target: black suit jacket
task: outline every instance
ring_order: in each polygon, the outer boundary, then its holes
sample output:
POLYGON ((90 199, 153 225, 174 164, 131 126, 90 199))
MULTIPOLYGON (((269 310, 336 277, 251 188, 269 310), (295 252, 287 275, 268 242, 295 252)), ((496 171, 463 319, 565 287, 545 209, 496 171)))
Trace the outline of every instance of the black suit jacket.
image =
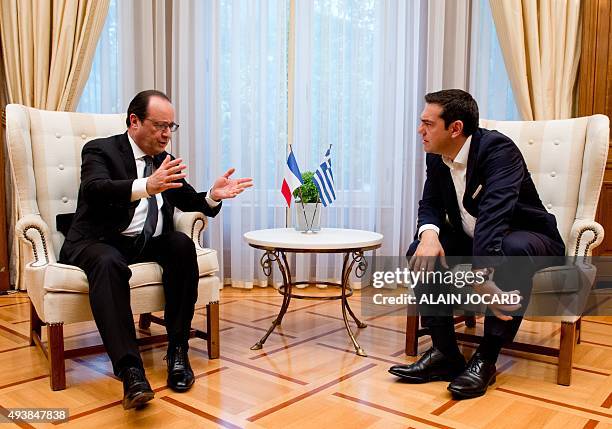
MULTIPOLYGON (((66 261, 75 256, 84 248, 92 243, 102 241, 113 242, 120 238, 121 234, 130 224, 140 200, 131 201, 132 183, 137 177, 134 155, 126 133, 90 141, 84 147, 82 151, 81 180, 78 197, 77 208, 66 235, 66 239, 60 253, 60 260, 66 261)), ((213 218, 221 209, 221 203, 212 209, 205 200, 206 192, 199 193, 183 179, 183 187, 167 190, 161 193, 163 201, 162 210, 164 222, 163 232, 174 230, 173 217, 175 206, 183 211, 197 211, 213 218)), ((152 159, 157 168, 169 153, 163 152, 152 159)))
MULTIPOLYGON (((496 131, 478 129, 472 136, 468 159, 466 175, 466 188, 463 200, 463 205, 467 212, 476 218, 473 245, 473 256, 503 256, 502 241, 506 234, 513 230, 526 230, 540 232, 563 245, 563 241, 558 231, 555 217, 545 209, 539 197, 521 152, 511 139, 496 131)), ((433 224, 441 228, 448 221, 452 230, 459 232, 463 230, 457 198, 449 167, 443 161, 441 155, 427 154, 426 159, 427 171, 422 200, 419 203, 417 231, 423 224, 433 224)))

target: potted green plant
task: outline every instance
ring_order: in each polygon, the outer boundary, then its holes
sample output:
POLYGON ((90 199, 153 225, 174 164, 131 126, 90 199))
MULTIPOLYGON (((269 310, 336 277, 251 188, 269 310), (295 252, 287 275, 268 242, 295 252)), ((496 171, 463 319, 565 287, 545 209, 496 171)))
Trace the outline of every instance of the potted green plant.
POLYGON ((314 173, 311 171, 307 171, 302 174, 303 184, 295 190, 293 194, 296 202, 296 230, 304 232, 316 232, 321 230, 321 223, 320 219, 321 213, 321 206, 318 191, 313 180, 314 173))

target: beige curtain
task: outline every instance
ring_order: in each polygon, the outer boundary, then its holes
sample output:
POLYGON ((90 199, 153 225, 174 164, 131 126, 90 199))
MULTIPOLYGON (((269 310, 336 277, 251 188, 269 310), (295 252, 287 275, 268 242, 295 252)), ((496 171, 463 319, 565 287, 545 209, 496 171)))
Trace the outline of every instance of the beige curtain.
MULTIPOLYGON (((47 110, 74 110, 89 74, 98 39, 107 15, 109 0, 46 0, 42 1, 22 0, 2 0, 2 7, 0 11, 0 36, 5 73, 7 83, 8 103, 16 103, 47 110)), ((9 226, 9 240, 11 256, 11 282, 22 289, 26 286, 20 283, 21 260, 19 244, 13 238, 12 233, 19 209, 12 203, 16 198, 8 198, 9 226)), ((7 192, 11 197, 13 190, 11 185, 7 182, 7 192)))
POLYGON ((571 117, 573 108, 574 91, 580 54, 580 0, 489 0, 506 67, 520 114, 524 120, 562 119, 571 117))

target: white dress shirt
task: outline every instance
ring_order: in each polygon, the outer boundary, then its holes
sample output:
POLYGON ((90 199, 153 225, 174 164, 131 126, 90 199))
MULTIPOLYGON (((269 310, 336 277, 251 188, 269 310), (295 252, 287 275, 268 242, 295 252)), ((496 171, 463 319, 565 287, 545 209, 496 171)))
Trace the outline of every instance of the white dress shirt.
MULTIPOLYGON (((147 192, 146 188, 147 178, 143 176, 146 165, 144 158, 146 155, 136 144, 128 132, 128 139, 133 151, 136 165, 137 176, 138 178, 133 181, 132 186, 131 201, 141 200, 136 208, 131 222, 127 228, 121 234, 128 236, 135 236, 140 234, 144 227, 148 209, 148 205, 147 200, 150 196, 147 192)), ((156 228, 153 236, 157 236, 161 234, 163 229, 163 215, 161 210, 163 203, 163 199, 160 192, 155 195, 157 201, 158 213, 158 218, 156 228)), ((209 189, 206 199, 208 204, 212 209, 220 203, 207 196, 211 194, 209 189)))
MULTIPOLYGON (((449 168, 454 186, 460 212, 463 230, 469 237, 473 238, 476 222, 476 218, 468 213, 462 204, 466 186, 466 179, 467 165, 472 136, 469 136, 462 147, 459 152, 453 160, 444 156, 442 157, 443 161, 449 168)), ((440 230, 438 226, 431 224, 424 224, 419 229, 418 234, 419 240, 423 231, 428 230, 434 230, 438 235, 440 230)))

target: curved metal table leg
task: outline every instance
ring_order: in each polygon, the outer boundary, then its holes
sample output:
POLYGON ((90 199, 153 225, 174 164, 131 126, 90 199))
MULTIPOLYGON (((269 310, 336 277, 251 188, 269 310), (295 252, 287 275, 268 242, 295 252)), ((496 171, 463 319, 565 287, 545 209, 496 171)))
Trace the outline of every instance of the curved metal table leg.
POLYGON ((358 320, 350 308, 346 295, 348 280, 351 271, 354 264, 357 260, 355 256, 358 252, 354 252, 350 254, 353 255, 352 261, 349 264, 349 253, 345 254, 343 262, 341 285, 342 295, 342 314, 346 329, 349 336, 353 343, 357 355, 365 357, 367 355, 357 341, 349 325, 347 314, 347 307, 349 312, 359 327, 364 324, 358 320))
POLYGON ((292 288, 291 275, 288 262, 285 253, 281 251, 266 251, 262 257, 260 262, 265 275, 269 276, 271 272, 272 262, 276 261, 282 274, 284 290, 282 306, 277 317, 273 320, 269 329, 259 341, 250 348, 252 350, 260 350, 267 339, 276 327, 280 325, 289 305, 291 298, 292 288))

